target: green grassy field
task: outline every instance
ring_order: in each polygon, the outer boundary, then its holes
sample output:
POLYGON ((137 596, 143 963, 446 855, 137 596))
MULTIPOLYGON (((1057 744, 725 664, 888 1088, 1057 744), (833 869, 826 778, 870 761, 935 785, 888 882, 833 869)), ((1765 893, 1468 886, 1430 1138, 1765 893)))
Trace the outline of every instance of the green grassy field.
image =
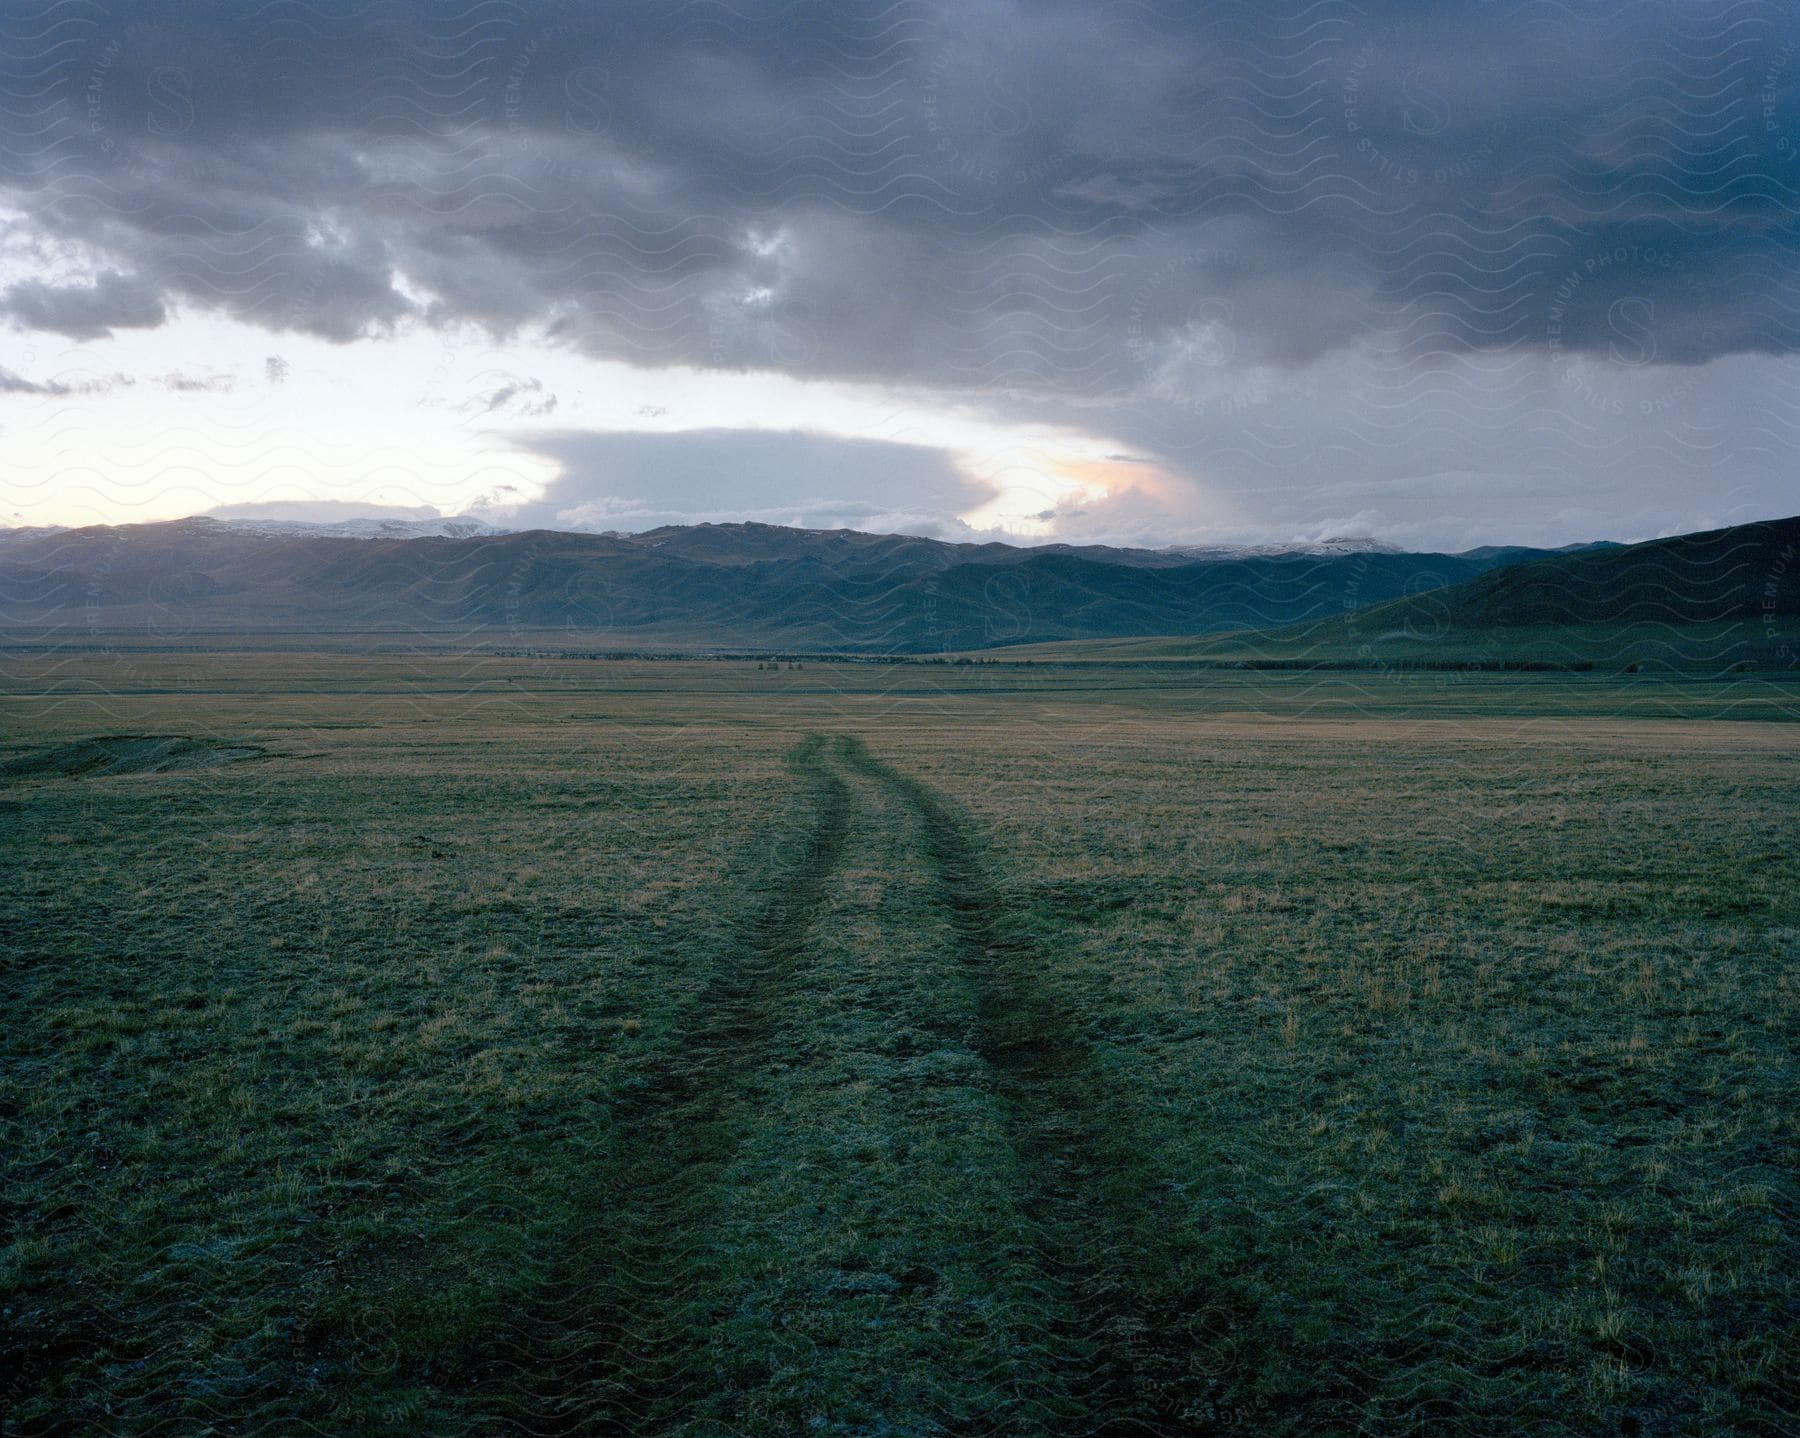
POLYGON ((9 651, 0 670, 0 926, 3 948, 5 1433, 1789 1433, 1800 1423, 1794 1040, 1800 995, 1800 682, 1775 676, 1238 673, 1164 667, 854 665, 9 651))

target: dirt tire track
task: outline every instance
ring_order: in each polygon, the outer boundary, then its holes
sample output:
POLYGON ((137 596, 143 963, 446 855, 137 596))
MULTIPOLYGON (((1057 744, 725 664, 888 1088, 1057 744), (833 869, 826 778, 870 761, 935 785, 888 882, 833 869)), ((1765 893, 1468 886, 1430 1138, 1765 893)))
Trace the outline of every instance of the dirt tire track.
POLYGON ((1194 1317, 1207 1306, 1197 1298, 1176 1312, 1145 1302, 1132 1270, 1145 1264, 1110 1215, 1134 1196, 1118 1192, 1117 1176, 1132 1169, 1130 1125, 1099 1070, 1073 1010, 1045 984, 1034 952, 1006 929, 1005 909, 963 819, 929 785, 871 756, 859 740, 845 736, 837 742, 837 755, 851 771, 899 796, 916 816, 977 993, 978 1051, 993 1070, 1017 1148, 1037 1178, 1036 1192, 1022 1196, 1022 1205, 1042 1234, 1042 1271, 1066 1295, 1069 1312, 1057 1322, 1061 1347, 1080 1357, 1069 1387, 1081 1406, 1070 1431, 1092 1435, 1205 1433, 1221 1429, 1224 1407, 1219 1383, 1191 1370, 1194 1317))
POLYGON ((793 851, 774 866, 774 891, 756 912, 738 946, 741 961, 719 968, 689 1003, 680 1038, 611 1113, 617 1143, 604 1162, 614 1179, 595 1196, 596 1223, 561 1255, 540 1302, 522 1323, 504 1363, 515 1379, 529 1374, 511 1406, 510 1420, 532 1434, 640 1433, 667 1423, 679 1408, 679 1368, 693 1341, 678 1313, 684 1296, 673 1277, 705 1236, 715 1177, 736 1150, 741 1134, 740 1088, 766 1057, 769 1040, 790 1003, 811 928, 843 860, 854 805, 849 784, 825 760, 825 741, 809 735, 786 758, 806 788, 812 821, 793 851))

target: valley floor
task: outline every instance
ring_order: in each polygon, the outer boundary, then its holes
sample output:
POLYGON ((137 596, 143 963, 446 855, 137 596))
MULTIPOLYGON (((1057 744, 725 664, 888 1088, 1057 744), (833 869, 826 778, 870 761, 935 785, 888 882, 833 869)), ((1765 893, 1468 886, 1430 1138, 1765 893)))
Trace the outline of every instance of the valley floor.
POLYGON ((1796 953, 1800 948, 1800 683, 1518 676, 1340 676, 854 665, 124 654, 9 655, 0 674, 0 1001, 11 1098, 0 1110, 6 1237, 0 1383, 7 1433, 198 1431, 641 1433, 1778 1433, 1796 1426, 1796 953))

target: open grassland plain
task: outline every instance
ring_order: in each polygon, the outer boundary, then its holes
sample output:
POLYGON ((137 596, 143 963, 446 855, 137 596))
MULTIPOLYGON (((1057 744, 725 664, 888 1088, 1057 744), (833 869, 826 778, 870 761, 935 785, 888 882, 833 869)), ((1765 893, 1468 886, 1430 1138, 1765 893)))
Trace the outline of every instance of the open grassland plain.
POLYGON ((0 675, 0 1000, 4 1005, 1 1393, 7 1434, 89 1433, 1789 1433, 1800 1423, 1800 1245, 1795 1239, 1800 903, 1800 689, 1770 676, 1336 675, 1027 667, 159 654, 10 652, 0 675))

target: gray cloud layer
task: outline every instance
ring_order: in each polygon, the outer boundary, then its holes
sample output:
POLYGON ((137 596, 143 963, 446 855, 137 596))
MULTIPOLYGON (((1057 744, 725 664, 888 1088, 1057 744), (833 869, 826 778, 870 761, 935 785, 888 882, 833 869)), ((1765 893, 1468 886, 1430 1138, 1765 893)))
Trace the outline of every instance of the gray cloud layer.
MULTIPOLYGON (((1646 421, 1703 468, 1731 465, 1764 505, 1792 439, 1790 353, 1800 346, 1800 18, 1785 0, 1588 7, 1446 3, 1191 4, 1168 0, 741 1, 584 5, 58 1, 0 17, 0 189, 28 218, 18 242, 85 261, 90 281, 19 283, 0 295, 0 316, 77 339, 161 322, 172 305, 215 307, 260 327, 350 341, 405 322, 546 325, 559 340, 598 356, 933 384, 1015 413, 1067 414, 1073 404, 1153 454, 1303 503, 1302 463, 1389 481, 1483 463, 1498 432, 1509 472, 1613 475, 1638 449, 1646 421), (1730 356, 1767 359, 1732 409, 1699 407, 1683 370, 1730 356)), ((1665 460, 1646 481, 1674 496, 1682 475, 1665 460)))

